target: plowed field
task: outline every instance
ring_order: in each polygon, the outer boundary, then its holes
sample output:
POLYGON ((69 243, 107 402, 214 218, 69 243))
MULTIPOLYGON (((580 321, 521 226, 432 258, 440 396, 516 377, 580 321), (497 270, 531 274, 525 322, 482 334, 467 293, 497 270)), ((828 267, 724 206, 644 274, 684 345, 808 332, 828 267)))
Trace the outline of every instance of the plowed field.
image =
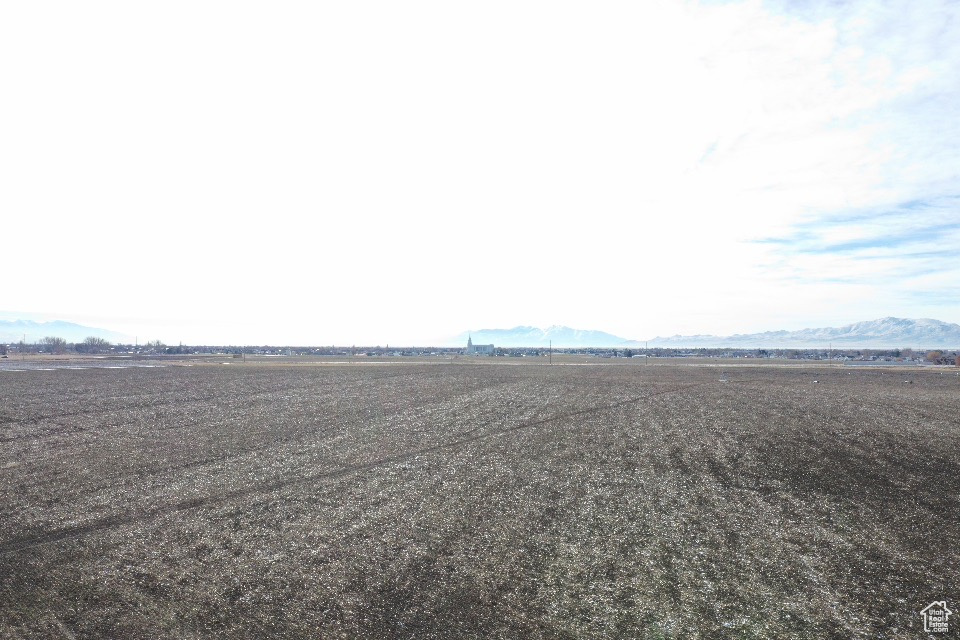
POLYGON ((391 366, 217 366, 0 372, 0 638, 924 638, 919 611, 935 599, 960 606, 960 379, 953 372, 763 366, 731 368, 683 365, 567 366, 444 363, 391 366))

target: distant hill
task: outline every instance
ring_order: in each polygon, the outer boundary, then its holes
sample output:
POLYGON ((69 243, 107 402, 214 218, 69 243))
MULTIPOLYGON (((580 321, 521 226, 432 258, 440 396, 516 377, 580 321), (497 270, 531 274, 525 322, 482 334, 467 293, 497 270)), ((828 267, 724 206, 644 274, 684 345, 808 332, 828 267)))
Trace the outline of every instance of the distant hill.
POLYGON ((875 320, 860 322, 836 328, 814 328, 791 331, 784 330, 726 336, 701 335, 657 337, 649 341, 649 347, 782 348, 824 348, 831 344, 835 347, 866 348, 960 348, 960 325, 932 319, 914 319, 888 317, 875 320))
POLYGON ((465 345, 469 336, 475 344, 493 344, 498 347, 514 348, 519 347, 546 347, 552 342, 552 347, 583 348, 590 347, 611 348, 636 347, 639 343, 601 331, 581 330, 563 326, 552 326, 545 329, 528 326, 518 326, 511 329, 484 329, 459 334, 453 341, 454 346, 465 345))
POLYGON ((59 337, 71 343, 78 343, 91 336, 102 338, 112 343, 130 343, 134 340, 123 334, 109 330, 62 321, 39 322, 28 320, 0 320, 0 343, 15 343, 25 339, 27 343, 32 344, 40 341, 45 337, 59 337))
POLYGON ((465 345, 469 335, 475 344, 493 344, 498 347, 546 347, 552 341, 553 347, 588 348, 634 348, 639 347, 704 348, 825 348, 829 346, 852 348, 960 348, 960 324, 949 323, 933 319, 915 319, 888 317, 839 327, 811 328, 793 331, 783 330, 725 336, 707 335, 677 335, 654 338, 646 342, 624 338, 601 331, 575 329, 564 326, 552 326, 545 329, 529 326, 519 326, 509 329, 484 329, 461 333, 449 342, 450 346, 465 345))

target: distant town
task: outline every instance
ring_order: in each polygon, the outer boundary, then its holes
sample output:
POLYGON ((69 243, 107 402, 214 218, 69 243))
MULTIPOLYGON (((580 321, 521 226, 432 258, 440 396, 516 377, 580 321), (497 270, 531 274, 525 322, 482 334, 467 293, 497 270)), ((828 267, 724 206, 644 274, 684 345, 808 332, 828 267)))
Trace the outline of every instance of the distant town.
POLYGON ((501 347, 469 344, 463 347, 331 346, 259 346, 167 345, 157 341, 141 344, 113 344, 102 338, 92 337, 78 343, 70 343, 60 338, 48 337, 34 343, 21 342, 0 344, 0 357, 19 355, 62 355, 69 354, 135 356, 155 356, 214 355, 235 356, 252 355, 282 357, 306 356, 377 357, 439 357, 462 356, 472 358, 510 358, 541 357, 560 354, 590 356, 602 359, 615 358, 689 358, 768 359, 844 362, 858 364, 960 365, 960 350, 899 348, 889 349, 815 348, 785 349, 676 348, 585 348, 501 347))

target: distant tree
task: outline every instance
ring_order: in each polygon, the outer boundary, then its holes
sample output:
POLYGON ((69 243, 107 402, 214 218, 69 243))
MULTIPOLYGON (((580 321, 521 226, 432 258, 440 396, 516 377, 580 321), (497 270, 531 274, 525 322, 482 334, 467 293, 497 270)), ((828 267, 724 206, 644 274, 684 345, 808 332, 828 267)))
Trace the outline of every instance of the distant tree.
POLYGON ((626 349, 624 352, 624 357, 628 358, 632 358, 634 354, 633 353, 632 349, 626 349))
POLYGON ((67 341, 60 337, 48 336, 41 339, 41 344, 45 350, 51 353, 60 354, 64 353, 67 349, 67 341))
POLYGON ((106 339, 94 336, 88 336, 83 342, 76 345, 76 350, 81 353, 100 353, 106 351, 110 348, 110 344, 106 339))
POLYGON ((926 355, 926 360, 929 362, 937 362, 944 354, 940 351, 929 351, 926 355))
POLYGON ((154 340, 152 341, 148 341, 145 346, 148 349, 152 349, 158 352, 162 352, 166 347, 166 346, 162 341, 158 340, 154 340))
POLYGON ((955 365, 959 367, 960 367, 960 355, 957 355, 955 359, 955 365))

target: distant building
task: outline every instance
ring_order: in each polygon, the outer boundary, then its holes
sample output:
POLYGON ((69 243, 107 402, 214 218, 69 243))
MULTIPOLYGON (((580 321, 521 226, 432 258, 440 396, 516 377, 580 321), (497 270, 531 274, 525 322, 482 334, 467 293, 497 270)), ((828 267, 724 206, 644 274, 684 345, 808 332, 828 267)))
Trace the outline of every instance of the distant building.
POLYGON ((466 351, 467 355, 494 355, 494 345, 490 344, 482 345, 478 344, 476 345, 472 343, 472 337, 468 336, 468 341, 466 351))

